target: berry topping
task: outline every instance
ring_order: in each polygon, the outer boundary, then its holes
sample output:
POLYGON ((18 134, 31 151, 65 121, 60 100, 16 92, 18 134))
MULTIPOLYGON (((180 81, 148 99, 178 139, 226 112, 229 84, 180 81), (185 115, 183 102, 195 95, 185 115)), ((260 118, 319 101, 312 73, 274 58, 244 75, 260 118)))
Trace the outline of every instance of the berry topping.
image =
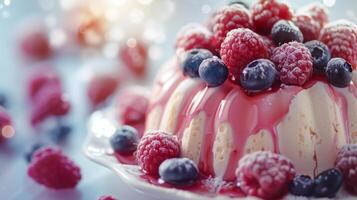
POLYGON ((356 194, 357 194, 357 144, 348 144, 344 146, 343 146, 339 152, 335 163, 336 168, 340 170, 343 175, 345 185, 348 190, 356 194))
POLYGON ((301 32, 298 27, 294 25, 291 21, 281 20, 274 24, 274 25, 271 32, 272 38, 276 45, 281 45, 285 43, 292 42, 292 41, 303 42, 303 36, 301 32))
POLYGON ((50 132, 50 136, 53 141, 57 143, 65 141, 65 140, 71 132, 72 130, 71 126, 62 124, 58 124, 60 125, 54 127, 50 132))
POLYGON ((227 4, 229 5, 233 5, 237 4, 242 6, 246 8, 247 9, 251 8, 250 7, 249 2, 248 1, 240 0, 232 0, 227 4))
POLYGON ((224 40, 225 39, 228 32, 234 29, 241 28, 249 28, 251 27, 250 20, 250 15, 248 10, 242 6, 237 4, 235 4, 230 6, 226 6, 218 10, 214 15, 212 25, 213 23, 214 43, 217 51, 219 52, 221 45, 221 44, 224 40))
POLYGON ((102 196, 97 200, 118 200, 112 196, 110 196, 104 195, 106 196, 102 196))
POLYGON ((130 154, 134 152, 136 150, 139 139, 138 133, 136 129, 130 126, 123 126, 119 128, 118 128, 114 134, 110 137, 110 144, 113 149, 116 153, 125 154, 130 154))
POLYGON ((120 49, 119 56, 121 60, 127 68, 131 72, 137 77, 141 77, 145 75, 147 68, 149 57, 148 49, 147 44, 141 41, 137 40, 134 39, 126 45, 125 45, 120 49))
POLYGON ((352 68, 351 66, 347 61, 342 58, 332 58, 328 63, 326 69, 326 76, 328 81, 333 85, 337 87, 347 87, 350 83, 352 79, 352 68))
POLYGON ((249 63, 254 60, 261 58, 268 58, 270 53, 269 49, 264 41, 261 36, 248 29, 241 28, 230 31, 222 44, 220 54, 222 59, 229 69, 231 75, 233 80, 239 79, 240 74, 244 67, 249 63))
POLYGON ((333 198, 339 190, 341 187, 343 183, 343 177, 340 171, 336 169, 330 169, 320 173, 320 174, 315 177, 315 180, 314 197, 322 197, 333 198))
POLYGON ((30 163, 32 159, 32 157, 35 151, 36 151, 41 148, 45 146, 45 144, 41 143, 37 143, 33 145, 32 145, 26 150, 24 155, 27 162, 30 163))
POLYGON ((139 88, 133 87, 135 88, 130 88, 121 93, 118 98, 119 119, 120 123, 130 125, 134 125, 138 123, 144 123, 145 121, 146 116, 146 112, 148 108, 149 101, 147 91, 146 89, 139 88))
POLYGON ((119 82, 117 78, 111 74, 106 74, 102 73, 104 74, 98 74, 92 77, 92 78, 89 83, 87 96, 88 95, 90 102, 93 106, 96 106, 102 103, 108 99, 116 90, 118 86, 118 82, 119 82))
POLYGON ((72 161, 60 150, 56 148, 50 147, 43 147, 38 150, 33 154, 32 159, 27 172, 30 177, 37 182, 50 188, 58 189, 73 188, 76 186, 81 178, 80 168, 72 161))
POLYGON ((212 33, 205 27, 198 24, 189 24, 182 28, 177 35, 175 47, 179 56, 182 52, 193 49, 203 49, 212 50, 213 48, 211 43, 212 37, 212 33))
POLYGON ((261 36, 261 37, 263 40, 266 46, 268 47, 269 51, 269 55, 271 55, 273 51, 276 47, 275 43, 274 42, 270 37, 266 36, 261 36))
POLYGON ((271 29, 276 22, 282 19, 286 20, 290 20, 292 17, 292 12, 289 7, 289 6, 284 3, 279 2, 276 0, 259 0, 259 1, 252 5, 252 19, 255 30, 259 33, 267 35, 271 32, 271 29))
POLYGON ((166 160, 171 158, 175 158, 180 156, 180 145, 174 137, 162 132, 150 132, 145 135, 141 140, 138 145, 136 153, 136 157, 139 165, 143 172, 149 175, 158 176, 159 172, 159 165, 166 160))
POLYGON ((267 151, 261 151, 253 153, 244 156, 240 161, 236 172, 237 178, 237 184, 240 189, 248 195, 258 196, 264 199, 279 198, 286 194, 288 190, 289 185, 295 176, 295 170, 291 161, 284 156, 267 151))
POLYGON ((326 68, 327 64, 331 57, 330 52, 327 46, 323 43, 317 40, 306 42, 305 45, 309 50, 311 54, 313 61, 313 66, 315 70, 320 71, 324 71, 326 68))
POLYGON ((280 80, 284 83, 290 85, 302 85, 308 81, 312 75, 313 71, 313 63, 311 54, 308 48, 302 44, 297 42, 289 42, 291 43, 286 43, 281 46, 274 49, 273 54, 271 58, 275 64, 280 75, 280 80))
POLYGON ((319 40, 327 45, 331 53, 331 57, 340 57, 346 60, 356 69, 357 65, 357 26, 351 22, 345 20, 341 20, 326 25, 321 31, 320 38, 319 40))
POLYGON ((298 196, 303 196, 308 197, 312 195, 314 191, 315 183, 313 179, 311 179, 311 177, 303 175, 298 175, 300 176, 296 176, 290 186, 289 190, 291 194, 298 196))
POLYGON ((181 61, 181 66, 183 69, 184 76, 185 75, 187 75, 193 78, 198 77, 199 77, 199 73, 198 72, 200 64, 205 60, 205 59, 210 58, 214 55, 209 51, 204 49, 193 49, 183 54, 182 58, 180 59, 181 61))
POLYGON ((315 20, 310 16, 305 14, 298 14, 300 15, 296 15, 293 19, 294 24, 297 26, 303 35, 304 41, 307 42, 305 41, 317 40, 319 36, 321 28, 321 25, 315 20))
POLYGON ((317 2, 313 3, 312 3, 304 7, 299 10, 299 13, 306 14, 312 17, 312 19, 319 23, 320 27, 323 27, 329 21, 328 16, 328 11, 325 6, 321 3, 317 2))
POLYGON ((240 76, 240 82, 243 88, 249 91, 250 92, 258 92, 264 90, 265 90, 271 87, 276 79, 277 75, 277 72, 274 63, 273 64, 270 60, 264 59, 258 59, 248 64, 247 66, 242 72, 240 76))
POLYGON ((202 62, 199 68, 199 75, 206 83, 209 87, 216 87, 223 84, 227 78, 228 76, 228 70, 226 66, 223 62, 222 60, 217 57, 213 57, 207 59, 202 62))
POLYGON ((184 186, 191 185, 198 179, 199 175, 198 169, 196 165, 192 160, 185 158, 174 158, 166 160, 160 165, 159 170, 160 179, 168 183, 179 186, 184 186))

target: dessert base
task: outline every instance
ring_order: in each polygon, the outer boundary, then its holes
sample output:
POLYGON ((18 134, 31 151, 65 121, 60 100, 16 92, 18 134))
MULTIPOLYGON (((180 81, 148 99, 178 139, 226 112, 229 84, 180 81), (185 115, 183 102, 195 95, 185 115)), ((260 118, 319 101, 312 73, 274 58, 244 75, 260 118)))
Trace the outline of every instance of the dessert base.
MULTIPOLYGON (((159 199, 182 200, 227 200, 250 199, 260 199, 255 197, 244 197, 240 191, 234 187, 234 184, 211 179, 206 179, 198 181, 196 184, 185 188, 174 188, 171 186, 165 184, 161 184, 156 178, 146 176, 141 172, 136 164, 133 156, 125 156, 115 155, 110 146, 109 141, 110 136, 114 133, 115 127, 119 125, 116 120, 114 109, 109 108, 93 113, 88 122, 87 136, 84 143, 83 150, 86 156, 93 161, 115 172, 120 179, 139 193, 143 193, 147 195, 147 200, 161 198, 159 199)), ((356 199, 356 197, 348 195, 345 191, 340 191, 336 198, 337 199, 356 199)), ((288 195, 282 199, 288 200, 293 199, 309 199, 302 197, 297 197, 290 195, 288 195)))

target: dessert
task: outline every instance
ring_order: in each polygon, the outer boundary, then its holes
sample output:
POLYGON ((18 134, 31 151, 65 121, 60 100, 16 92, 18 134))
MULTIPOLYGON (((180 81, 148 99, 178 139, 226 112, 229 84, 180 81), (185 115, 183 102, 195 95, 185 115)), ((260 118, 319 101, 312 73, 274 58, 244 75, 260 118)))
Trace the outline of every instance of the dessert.
MULTIPOLYGON (((197 184, 185 190, 206 194, 221 194, 232 197, 247 196, 256 196, 264 199, 281 198, 289 191, 292 195, 322 197, 335 197, 342 186, 344 176, 357 185, 356 179, 346 171, 337 155, 356 155, 352 153, 341 153, 340 149, 346 149, 347 144, 354 145, 357 141, 357 110, 356 63, 357 47, 354 41, 357 37, 357 25, 347 21, 328 22, 327 10, 319 4, 313 4, 294 13, 288 5, 275 0, 260 0, 255 2, 250 10, 236 3, 223 7, 212 15, 207 28, 202 25, 187 27, 178 35, 177 56, 169 61, 158 74, 147 111, 144 134, 134 155, 137 159, 139 166, 150 182, 158 185, 180 187, 182 181, 169 174, 173 172, 178 177, 185 177, 189 186, 195 179, 197 184), (181 167, 179 159, 189 159, 187 168, 181 167), (196 181, 194 173, 190 174, 196 166, 200 175, 196 181), (206 42, 207 37, 211 37, 211 43, 206 42), (314 24, 312 30, 307 24, 314 24)), ((356 169, 357 162, 351 162, 347 169, 356 169)), ((342 151, 353 151, 353 147, 342 151)))

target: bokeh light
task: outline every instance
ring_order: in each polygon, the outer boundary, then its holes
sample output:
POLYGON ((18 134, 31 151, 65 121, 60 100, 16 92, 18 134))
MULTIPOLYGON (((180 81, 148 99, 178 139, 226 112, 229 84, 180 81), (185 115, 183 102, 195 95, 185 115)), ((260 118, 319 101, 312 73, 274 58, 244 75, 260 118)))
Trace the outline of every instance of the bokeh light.
POLYGON ((15 135, 15 130, 13 126, 9 125, 5 125, 1 130, 1 134, 3 137, 8 139, 14 137, 15 135))

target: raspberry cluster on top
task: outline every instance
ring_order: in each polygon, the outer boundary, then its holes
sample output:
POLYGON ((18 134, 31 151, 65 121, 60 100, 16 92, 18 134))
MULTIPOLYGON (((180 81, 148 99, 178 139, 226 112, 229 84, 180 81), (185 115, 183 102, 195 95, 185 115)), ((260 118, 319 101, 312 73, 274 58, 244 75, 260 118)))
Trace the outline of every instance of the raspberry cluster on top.
POLYGON ((275 0, 259 0, 253 4, 251 8, 239 1, 234 1, 228 5, 221 8, 213 13, 205 26, 196 24, 185 27, 177 35, 176 48, 184 74, 194 78, 199 77, 203 79, 209 87, 215 87, 224 83, 227 79, 240 86, 250 93, 268 90, 276 83, 291 85, 303 86, 314 76, 325 76, 327 81, 336 87, 347 87, 352 79, 352 70, 357 68, 357 26, 351 22, 344 20, 329 23, 327 10, 320 4, 315 3, 300 9, 295 12, 286 4, 275 0))

